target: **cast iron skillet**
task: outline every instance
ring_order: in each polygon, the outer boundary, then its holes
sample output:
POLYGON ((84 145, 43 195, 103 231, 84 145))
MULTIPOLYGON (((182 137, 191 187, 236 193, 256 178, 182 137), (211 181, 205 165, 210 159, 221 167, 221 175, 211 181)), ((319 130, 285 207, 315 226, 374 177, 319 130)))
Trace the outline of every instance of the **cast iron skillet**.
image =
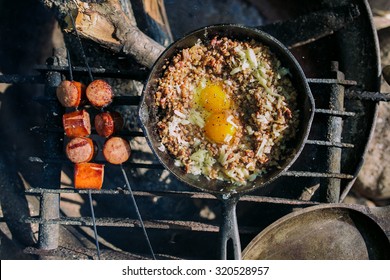
POLYGON ((240 196, 241 195, 257 188, 264 186, 277 178, 292 165, 301 152, 308 135, 314 114, 314 101, 303 71, 297 61, 285 46, 268 34, 261 31, 237 25, 224 24, 204 27, 189 34, 170 45, 162 54, 155 63, 144 87, 139 108, 139 117, 142 129, 152 150, 165 168, 183 182, 193 187, 213 194, 223 202, 222 224, 220 229, 221 239, 221 259, 227 259, 227 243, 231 238, 235 259, 241 259, 241 252, 235 208, 240 196), (257 178, 254 182, 249 182, 245 185, 238 187, 230 183, 217 180, 209 180, 204 177, 185 173, 181 168, 174 165, 174 159, 165 151, 158 149, 160 142, 156 127, 158 120, 158 111, 154 103, 154 96, 158 83, 158 78, 162 76, 164 71, 163 67, 179 50, 193 46, 199 39, 205 42, 216 36, 224 36, 236 40, 247 41, 252 39, 267 45, 278 58, 284 67, 287 67, 292 75, 292 81, 298 93, 298 108, 300 112, 299 127, 295 138, 288 144, 292 152, 286 156, 286 160, 280 162, 280 169, 272 170, 265 175, 257 178))
POLYGON ((286 215, 269 226, 256 236, 248 245, 243 252, 243 259, 260 260, 270 259, 277 260, 310 260, 345 259, 354 260, 377 259, 390 259, 390 225, 388 218, 390 211, 390 206, 369 208, 361 205, 333 204, 326 204, 309 207, 286 215))

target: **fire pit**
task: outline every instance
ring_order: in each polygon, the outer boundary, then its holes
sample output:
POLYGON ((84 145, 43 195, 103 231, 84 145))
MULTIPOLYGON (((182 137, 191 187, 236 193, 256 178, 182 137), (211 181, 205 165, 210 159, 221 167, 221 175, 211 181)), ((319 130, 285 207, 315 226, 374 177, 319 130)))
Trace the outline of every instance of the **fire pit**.
MULTIPOLYGON (((165 1, 173 37, 177 38, 194 29, 205 25, 224 22, 237 23, 254 26, 271 34, 288 46, 302 66, 315 99, 315 115, 310 134, 303 151, 293 166, 274 182, 241 198, 237 207, 238 224, 242 247, 246 246, 256 234, 272 223, 295 209, 325 203, 342 202, 350 190, 360 169, 375 120, 377 101, 369 100, 362 92, 378 92, 380 71, 377 39, 372 24, 369 7, 366 1, 323 1, 319 4, 312 1, 295 0, 287 10, 283 1, 257 1, 251 3, 235 0, 229 5, 222 6, 215 1, 206 8, 196 1, 165 1), (234 5, 240 4, 242 14, 234 12, 234 5)), ((102 259, 142 259, 151 257, 140 223, 136 215, 119 168, 106 164, 106 180, 102 190, 92 192, 96 220, 92 219, 87 200, 88 191, 74 189, 67 178, 72 178, 72 166, 64 157, 63 149, 64 141, 61 117, 64 112, 55 97, 55 89, 62 79, 69 76, 69 67, 54 56, 47 65, 37 65, 38 74, 32 78, 18 75, 0 75, 0 81, 10 83, 35 82, 45 84, 45 93, 34 100, 46 106, 45 125, 34 128, 44 142, 45 148, 42 154, 33 155, 29 159, 40 171, 41 183, 33 185, 26 191, 28 195, 39 197, 40 213, 25 219, 26 223, 39 224, 39 239, 36 245, 27 248, 26 252, 42 257, 65 259, 97 258, 91 227, 96 223, 102 259), (69 202, 74 204, 79 197, 79 216, 69 216, 64 209, 69 202), (69 245, 62 237, 70 235, 80 240, 69 245)), ((162 167, 147 147, 144 136, 135 120, 135 113, 140 100, 139 92, 118 92, 111 107, 127 112, 127 130, 120 135, 131 141, 133 152, 132 160, 124 165, 153 249, 158 259, 218 259, 218 234, 221 215, 219 201, 212 195, 196 191, 180 183, 162 167)), ((86 67, 79 48, 72 48, 71 53, 73 67, 72 71, 75 79, 87 79, 90 73, 95 77, 113 80, 144 82, 148 73, 148 69, 132 61, 130 65, 123 62, 121 55, 113 57, 112 65, 104 66, 92 63, 90 68, 86 67)), ((153 33, 150 28, 143 30, 161 41, 170 40, 169 36, 161 38, 164 33, 153 33)), ((94 59, 88 49, 90 45, 84 45, 88 58, 94 59)))

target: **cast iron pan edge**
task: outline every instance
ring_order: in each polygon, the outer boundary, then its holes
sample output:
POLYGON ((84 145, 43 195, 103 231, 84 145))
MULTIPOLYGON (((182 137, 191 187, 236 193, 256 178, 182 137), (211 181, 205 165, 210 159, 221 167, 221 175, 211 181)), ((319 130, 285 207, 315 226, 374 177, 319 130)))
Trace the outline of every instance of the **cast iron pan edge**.
POLYGON ((261 259, 277 259, 292 260, 303 259, 307 260, 314 259, 322 260, 329 259, 352 259, 356 260, 371 259, 390 259, 390 223, 387 222, 390 206, 369 208, 361 205, 340 204, 326 204, 309 207, 289 214, 271 224, 252 239, 243 252, 243 258, 252 260, 261 259))

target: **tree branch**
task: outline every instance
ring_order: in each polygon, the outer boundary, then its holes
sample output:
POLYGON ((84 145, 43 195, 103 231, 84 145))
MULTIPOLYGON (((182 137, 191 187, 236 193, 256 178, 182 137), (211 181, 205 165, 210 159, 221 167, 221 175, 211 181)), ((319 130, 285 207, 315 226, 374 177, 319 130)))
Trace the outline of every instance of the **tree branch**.
POLYGON ((122 51, 125 54, 131 56, 139 63, 149 68, 151 68, 156 60, 165 48, 146 35, 135 26, 134 21, 126 15, 121 6, 119 0, 108 0, 97 3, 87 3, 80 0, 69 1, 53 0, 42 0, 45 6, 55 9, 57 17, 64 31, 69 32, 75 32, 74 27, 69 14, 74 15, 76 28, 81 38, 85 38, 93 41, 104 47, 116 52, 122 51))

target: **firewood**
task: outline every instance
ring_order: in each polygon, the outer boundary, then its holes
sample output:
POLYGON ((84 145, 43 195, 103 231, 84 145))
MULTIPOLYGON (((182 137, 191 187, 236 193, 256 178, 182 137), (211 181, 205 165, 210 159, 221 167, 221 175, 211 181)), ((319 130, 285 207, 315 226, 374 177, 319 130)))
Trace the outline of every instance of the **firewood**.
POLYGON ((70 1, 48 0, 42 0, 44 5, 54 10, 62 28, 66 32, 70 32, 75 33, 77 31, 80 37, 91 40, 108 49, 115 52, 121 52, 132 57, 139 63, 150 69, 158 57, 165 48, 143 33, 134 23, 133 19, 124 12, 119 1, 120 0, 109 0, 90 3, 79 0, 70 1))

